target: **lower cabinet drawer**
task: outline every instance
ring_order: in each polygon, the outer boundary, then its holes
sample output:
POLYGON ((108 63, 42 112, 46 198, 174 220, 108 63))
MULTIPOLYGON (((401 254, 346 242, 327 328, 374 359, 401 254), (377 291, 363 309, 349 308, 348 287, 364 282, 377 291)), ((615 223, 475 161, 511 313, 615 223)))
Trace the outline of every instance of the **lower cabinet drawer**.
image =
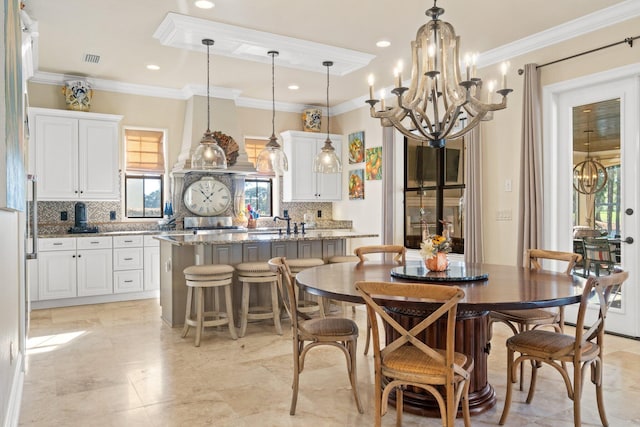
POLYGON ((143 269, 143 250, 142 246, 137 248, 118 248, 114 249, 113 256, 113 266, 114 270, 124 270, 143 269))
POLYGON ((143 289, 143 270, 129 270, 127 271, 115 271, 113 275, 114 281, 114 293, 120 293, 142 291, 143 289))

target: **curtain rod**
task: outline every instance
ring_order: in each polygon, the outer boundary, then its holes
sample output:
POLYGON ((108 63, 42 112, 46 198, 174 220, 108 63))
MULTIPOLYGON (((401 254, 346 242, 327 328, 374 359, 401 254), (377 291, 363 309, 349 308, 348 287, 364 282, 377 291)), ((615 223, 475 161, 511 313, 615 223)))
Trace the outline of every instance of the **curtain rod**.
MULTIPOLYGON (((628 37, 623 40, 603 46, 586 51, 546 63, 536 66, 536 70, 537 69, 550 65, 591 53, 595 52, 625 43, 629 45, 629 47, 633 47, 633 41, 640 38, 640 36, 636 36, 634 37, 628 37)), ((524 73, 524 69, 518 69, 518 74, 521 75, 524 73)))

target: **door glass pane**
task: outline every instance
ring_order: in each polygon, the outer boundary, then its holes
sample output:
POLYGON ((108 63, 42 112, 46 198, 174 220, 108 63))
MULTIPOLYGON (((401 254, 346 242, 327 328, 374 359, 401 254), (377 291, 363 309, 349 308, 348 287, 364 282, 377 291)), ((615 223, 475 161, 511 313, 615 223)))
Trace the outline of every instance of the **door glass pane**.
MULTIPOLYGON (((573 222, 574 252, 581 253, 584 258, 578 272, 585 275, 610 274, 603 260, 611 258, 619 267, 622 258, 620 241, 621 229, 621 194, 620 99, 612 99, 595 103, 573 107, 573 161, 574 171, 573 222), (596 256, 592 250, 585 250, 585 240, 588 247, 593 239, 604 241, 603 250, 607 253, 600 253, 596 256)), ((612 306, 620 307, 621 303, 618 299, 612 306)))

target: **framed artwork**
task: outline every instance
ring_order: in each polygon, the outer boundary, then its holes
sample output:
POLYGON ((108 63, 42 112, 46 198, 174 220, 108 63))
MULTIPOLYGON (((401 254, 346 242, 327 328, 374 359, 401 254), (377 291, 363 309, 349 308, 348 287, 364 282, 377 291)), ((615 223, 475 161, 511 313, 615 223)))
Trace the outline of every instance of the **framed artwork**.
POLYGON ((349 200, 360 200, 364 199, 364 169, 357 169, 350 171, 349 180, 349 200))
POLYGON ((349 164, 354 164, 364 162, 365 146, 364 131, 358 131, 360 132, 355 132, 348 135, 349 146, 349 164))
POLYGON ((382 147, 373 147, 375 148, 366 149, 366 180, 382 180, 382 147))

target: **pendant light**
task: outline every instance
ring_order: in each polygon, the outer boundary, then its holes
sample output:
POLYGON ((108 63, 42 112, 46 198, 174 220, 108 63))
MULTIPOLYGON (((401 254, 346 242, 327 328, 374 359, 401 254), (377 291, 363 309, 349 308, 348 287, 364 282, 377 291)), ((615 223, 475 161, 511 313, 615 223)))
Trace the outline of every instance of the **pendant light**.
POLYGON ((210 56, 209 52, 210 48, 215 42, 211 39, 203 39, 201 43, 207 47, 207 128, 198 146, 191 159, 191 165, 193 169, 201 170, 220 169, 226 169, 227 165, 226 155, 210 128, 210 83, 209 79, 210 69, 210 56))
POLYGON ((322 65, 327 67, 327 138, 322 149, 315 158, 313 168, 314 172, 323 173, 340 173, 342 169, 341 162, 339 158, 336 154, 329 135, 329 125, 330 121, 329 106, 329 68, 333 65, 333 61, 325 61, 322 65))
POLYGON ((272 58, 272 134, 264 149, 258 155, 256 163, 256 168, 259 173, 274 173, 277 175, 281 175, 288 170, 288 161, 286 155, 279 144, 275 135, 275 71, 274 60, 275 56, 279 55, 279 51, 269 51, 268 53, 272 58))

